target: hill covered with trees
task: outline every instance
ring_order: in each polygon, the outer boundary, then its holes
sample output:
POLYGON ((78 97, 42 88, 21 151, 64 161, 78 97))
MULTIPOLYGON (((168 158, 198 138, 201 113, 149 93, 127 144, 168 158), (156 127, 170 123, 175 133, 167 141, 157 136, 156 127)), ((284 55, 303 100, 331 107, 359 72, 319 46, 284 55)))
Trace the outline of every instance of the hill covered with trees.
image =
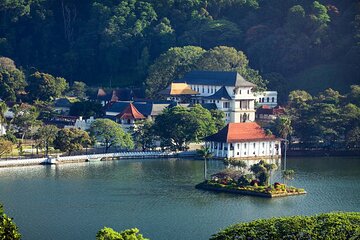
MULTIPOLYGON (((257 70, 264 80, 268 80, 268 88, 288 92, 294 89, 304 89, 314 94, 329 87, 342 91, 348 90, 349 85, 360 81, 360 3, 355 0, 321 0, 317 1, 299 0, 280 1, 276 0, 115 0, 111 1, 89 0, 7 0, 0 3, 0 55, 12 59, 29 76, 37 71, 63 77, 70 82, 81 81, 89 85, 118 86, 144 86, 149 73, 156 71, 156 59, 173 47, 195 46, 200 51, 208 52, 218 46, 232 47, 242 52, 249 61, 249 69, 257 70)), ((193 54, 186 59, 194 57, 197 53, 193 54)), ((23 79, 21 73, 18 78, 23 79)))

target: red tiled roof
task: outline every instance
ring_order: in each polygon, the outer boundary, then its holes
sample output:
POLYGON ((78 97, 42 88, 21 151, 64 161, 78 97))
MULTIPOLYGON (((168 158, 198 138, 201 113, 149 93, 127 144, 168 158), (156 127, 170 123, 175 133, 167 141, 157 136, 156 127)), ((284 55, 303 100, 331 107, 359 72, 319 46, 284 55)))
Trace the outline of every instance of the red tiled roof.
POLYGON ((131 103, 129 103, 129 104, 121 113, 116 116, 116 118, 125 119, 145 119, 145 116, 139 112, 135 106, 131 103))
POLYGON ((260 127, 257 123, 253 122, 247 122, 245 123, 230 123, 222 129, 217 133, 206 138, 207 141, 224 142, 230 143, 250 141, 274 140, 276 139, 274 135, 266 135, 264 129, 260 127))

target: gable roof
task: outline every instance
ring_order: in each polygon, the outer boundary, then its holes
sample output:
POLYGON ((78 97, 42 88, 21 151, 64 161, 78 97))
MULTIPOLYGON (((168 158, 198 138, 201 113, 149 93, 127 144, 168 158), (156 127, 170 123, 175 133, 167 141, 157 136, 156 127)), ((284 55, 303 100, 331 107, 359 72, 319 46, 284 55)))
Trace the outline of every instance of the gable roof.
POLYGON ((228 93, 228 92, 225 87, 226 86, 222 86, 219 90, 212 95, 205 97, 206 99, 225 100, 230 100, 232 99, 228 93))
MULTIPOLYGON (((138 111, 140 113, 145 117, 150 116, 156 116, 160 114, 164 109, 170 105, 170 102, 150 102, 143 101, 139 102, 131 102, 138 111)), ((119 102, 116 102, 112 103, 107 106, 106 112, 121 113, 128 107, 129 103, 131 103, 130 101, 123 101, 119 102)))
POLYGON ((176 82, 184 82, 188 84, 199 85, 206 85, 225 86, 248 87, 256 87, 256 85, 252 83, 245 80, 241 75, 236 72, 214 71, 194 71, 187 73, 183 78, 175 81, 176 82))
POLYGON ((215 134, 205 138, 206 141, 223 142, 230 143, 250 141, 276 140, 275 135, 266 135, 264 130, 261 126, 254 122, 247 122, 245 123, 230 123, 225 127, 215 134))
POLYGON ((119 114, 115 117, 122 119, 145 119, 144 115, 140 113, 132 103, 129 103, 127 107, 119 114))
POLYGON ((167 88, 159 92, 159 94, 166 95, 195 95, 199 94, 199 92, 192 90, 188 84, 184 83, 171 83, 167 88))

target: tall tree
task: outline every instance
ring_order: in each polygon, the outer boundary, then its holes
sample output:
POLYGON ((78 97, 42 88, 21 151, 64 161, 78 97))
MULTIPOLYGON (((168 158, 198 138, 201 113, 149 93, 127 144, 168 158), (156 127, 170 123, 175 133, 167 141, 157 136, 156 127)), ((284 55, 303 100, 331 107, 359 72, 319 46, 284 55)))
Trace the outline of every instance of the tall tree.
POLYGON ((68 89, 68 84, 65 79, 60 77, 56 77, 56 78, 49 74, 37 72, 33 73, 28 79, 29 84, 26 89, 27 89, 29 97, 32 101, 39 100, 45 101, 49 101, 59 97, 68 89))
POLYGON ((54 141, 54 147, 59 150, 68 153, 70 156, 72 152, 81 150, 85 147, 91 145, 91 139, 88 133, 85 131, 78 129, 72 128, 70 129, 63 129, 59 130, 54 141))
POLYGON ((56 138, 59 130, 56 126, 52 125, 46 125, 41 127, 37 130, 37 131, 34 136, 34 139, 36 143, 36 148, 45 148, 45 155, 47 156, 49 152, 49 148, 52 146, 53 146, 54 141, 56 138))
POLYGON ((0 57, 0 98, 6 101, 15 101, 19 95, 23 92, 24 88, 26 85, 25 76, 23 72, 17 68, 13 60, 4 57, 0 57))
POLYGON ((97 141, 101 143, 105 146, 105 152, 107 152, 110 147, 114 146, 131 149, 134 147, 134 144, 130 134, 129 133, 125 133, 121 126, 115 122, 109 119, 96 119, 91 125, 90 132, 92 136, 97 141))

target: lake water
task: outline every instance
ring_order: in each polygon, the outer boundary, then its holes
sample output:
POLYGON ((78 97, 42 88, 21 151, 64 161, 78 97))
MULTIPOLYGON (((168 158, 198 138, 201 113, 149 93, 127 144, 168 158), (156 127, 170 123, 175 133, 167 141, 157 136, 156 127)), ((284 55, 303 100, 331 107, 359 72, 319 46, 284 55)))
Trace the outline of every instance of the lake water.
MULTIPOLYGON (((145 237, 155 240, 178 240, 206 239, 226 226, 236 223, 261 218, 292 215, 308 215, 332 211, 360 211, 360 157, 350 158, 328 158, 290 158, 287 162, 288 168, 296 170, 296 179, 290 183, 295 186, 305 188, 308 194, 306 195, 275 199, 266 199, 253 197, 201 191, 193 187, 203 179, 203 161, 179 159, 126 160, 92 163, 69 164, 56 166, 40 166, 0 169, 0 200, 5 206, 6 213, 13 217, 25 240, 55 239, 53 240, 94 239, 98 230, 105 226, 111 227, 118 231, 136 226, 145 237)), ((209 173, 213 173, 225 166, 219 161, 209 161, 209 173)), ((280 173, 276 171, 273 180, 279 179, 280 173)))

